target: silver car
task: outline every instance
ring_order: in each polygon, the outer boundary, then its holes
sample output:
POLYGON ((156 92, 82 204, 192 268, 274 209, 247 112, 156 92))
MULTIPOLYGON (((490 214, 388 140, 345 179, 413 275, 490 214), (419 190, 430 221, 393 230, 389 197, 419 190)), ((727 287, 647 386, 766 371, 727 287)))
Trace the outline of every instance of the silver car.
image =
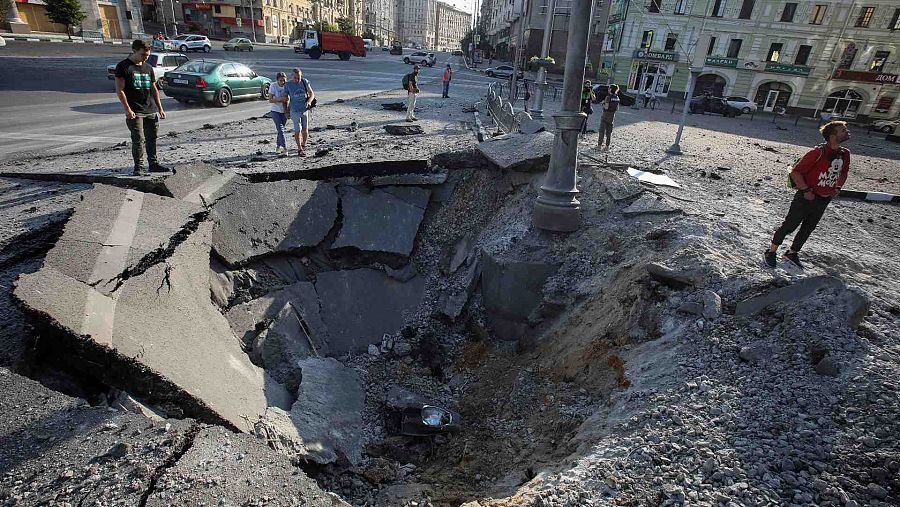
POLYGON ((434 53, 421 52, 415 52, 409 55, 403 57, 403 62, 406 64, 420 64, 424 66, 434 67, 436 60, 434 53))
MULTIPOLYGON (((153 68, 155 80, 159 80, 166 72, 173 70, 182 64, 188 61, 188 57, 182 54, 174 53, 159 53, 153 52, 148 56, 147 63, 153 68)), ((107 78, 111 80, 115 80, 115 71, 117 64, 107 65, 107 78)))
POLYGON ((202 51, 208 53, 211 51, 211 43, 207 36, 201 35, 186 34, 184 35, 180 35, 173 40, 178 44, 177 48, 180 52, 185 53, 189 51, 202 51))

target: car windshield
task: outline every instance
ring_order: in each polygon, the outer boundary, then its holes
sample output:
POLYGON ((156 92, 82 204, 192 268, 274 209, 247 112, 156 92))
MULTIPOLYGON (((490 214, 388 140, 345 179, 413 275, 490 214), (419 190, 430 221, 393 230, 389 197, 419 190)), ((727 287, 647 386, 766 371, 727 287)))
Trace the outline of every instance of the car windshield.
POLYGON ((189 36, 184 35, 180 35, 176 37, 175 36, 175 40, 183 40, 187 38, 189 36))
POLYGON ((211 73, 219 64, 218 63, 199 61, 193 61, 184 64, 176 69, 177 71, 182 72, 205 74, 211 73))
POLYGON ((232 38, 234 39, 230 39, 228 42, 234 43, 241 42, 241 39, 237 38, 232 38))

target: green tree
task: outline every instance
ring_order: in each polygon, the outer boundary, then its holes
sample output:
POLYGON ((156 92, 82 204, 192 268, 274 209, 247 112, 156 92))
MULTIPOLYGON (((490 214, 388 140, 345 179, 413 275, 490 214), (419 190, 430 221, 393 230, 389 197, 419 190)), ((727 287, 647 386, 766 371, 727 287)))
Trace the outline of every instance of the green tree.
POLYGON ((354 22, 352 19, 345 17, 341 17, 336 20, 338 27, 339 31, 350 34, 355 34, 355 27, 354 22))
POLYGON ((319 31, 334 32, 338 31, 338 27, 334 24, 330 23, 326 21, 320 21, 313 24, 313 28, 319 31))
POLYGON ((65 25, 67 30, 67 35, 71 40, 71 27, 80 25, 86 16, 78 0, 45 0, 46 10, 47 17, 53 22, 65 25))

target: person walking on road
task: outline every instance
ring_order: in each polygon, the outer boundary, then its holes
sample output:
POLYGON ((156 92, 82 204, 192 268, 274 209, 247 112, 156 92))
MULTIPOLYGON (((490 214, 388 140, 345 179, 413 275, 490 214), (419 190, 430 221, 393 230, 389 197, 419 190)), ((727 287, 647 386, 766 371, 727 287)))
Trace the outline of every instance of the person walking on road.
POLYGON ((794 166, 789 176, 791 184, 796 190, 787 215, 779 228, 775 231, 769 247, 764 254, 765 263, 772 268, 776 267, 776 253, 786 236, 799 228, 790 248, 782 257, 802 269, 799 252, 822 217, 833 196, 837 194, 846 181, 849 171, 850 151, 840 145, 851 137, 845 121, 831 121, 819 129, 826 143, 815 147, 806 153, 794 166))
POLYGON ((127 125, 131 134, 132 152, 134 163, 134 175, 144 175, 144 152, 146 152, 150 172, 167 172, 171 169, 160 164, 157 158, 156 144, 159 120, 167 117, 161 103, 153 69, 146 61, 151 51, 150 45, 142 40, 134 40, 131 46, 132 54, 117 64, 115 71, 116 94, 125 111, 127 125))
POLYGON ((284 90, 288 96, 289 112, 291 118, 293 122, 294 139, 298 150, 298 156, 305 157, 305 147, 308 139, 309 117, 309 110, 315 98, 315 94, 308 80, 302 77, 302 71, 298 68, 292 69, 292 79, 284 84, 284 90))
POLYGON ((592 84, 590 80, 586 80, 584 83, 581 95, 581 112, 585 113, 587 116, 582 126, 581 133, 583 136, 587 131, 587 126, 590 116, 593 112, 593 108, 592 105, 596 97, 592 88, 592 84))
POLYGON ((408 94, 408 106, 406 120, 408 122, 419 121, 415 116, 415 112, 416 96, 420 91, 417 85, 417 79, 420 68, 418 65, 414 65, 412 72, 405 75, 402 83, 408 94))
POLYGON ((598 148, 602 150, 608 150, 609 148, 615 115, 620 103, 620 99, 618 95, 619 86, 614 84, 609 86, 607 95, 602 102, 602 110, 599 128, 598 148), (603 146, 605 138, 605 149, 603 146))
POLYGON ((269 98, 271 105, 271 116, 275 124, 276 132, 276 154, 284 156, 287 152, 284 134, 284 129, 289 113, 288 96, 285 87, 287 79, 285 72, 278 72, 276 75, 276 80, 270 84, 268 92, 269 98))
POLYGON ((443 87, 443 91, 442 98, 449 98, 449 90, 450 82, 452 79, 452 74, 453 74, 450 63, 447 63, 442 77, 443 87))

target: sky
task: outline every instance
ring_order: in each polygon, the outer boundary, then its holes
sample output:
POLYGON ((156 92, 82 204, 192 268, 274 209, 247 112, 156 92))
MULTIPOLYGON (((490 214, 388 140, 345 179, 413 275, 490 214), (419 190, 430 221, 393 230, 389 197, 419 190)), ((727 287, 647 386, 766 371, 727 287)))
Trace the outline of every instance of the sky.
POLYGON ((475 0, 441 0, 444 2, 454 6, 458 9, 462 10, 471 14, 472 13, 475 0))

